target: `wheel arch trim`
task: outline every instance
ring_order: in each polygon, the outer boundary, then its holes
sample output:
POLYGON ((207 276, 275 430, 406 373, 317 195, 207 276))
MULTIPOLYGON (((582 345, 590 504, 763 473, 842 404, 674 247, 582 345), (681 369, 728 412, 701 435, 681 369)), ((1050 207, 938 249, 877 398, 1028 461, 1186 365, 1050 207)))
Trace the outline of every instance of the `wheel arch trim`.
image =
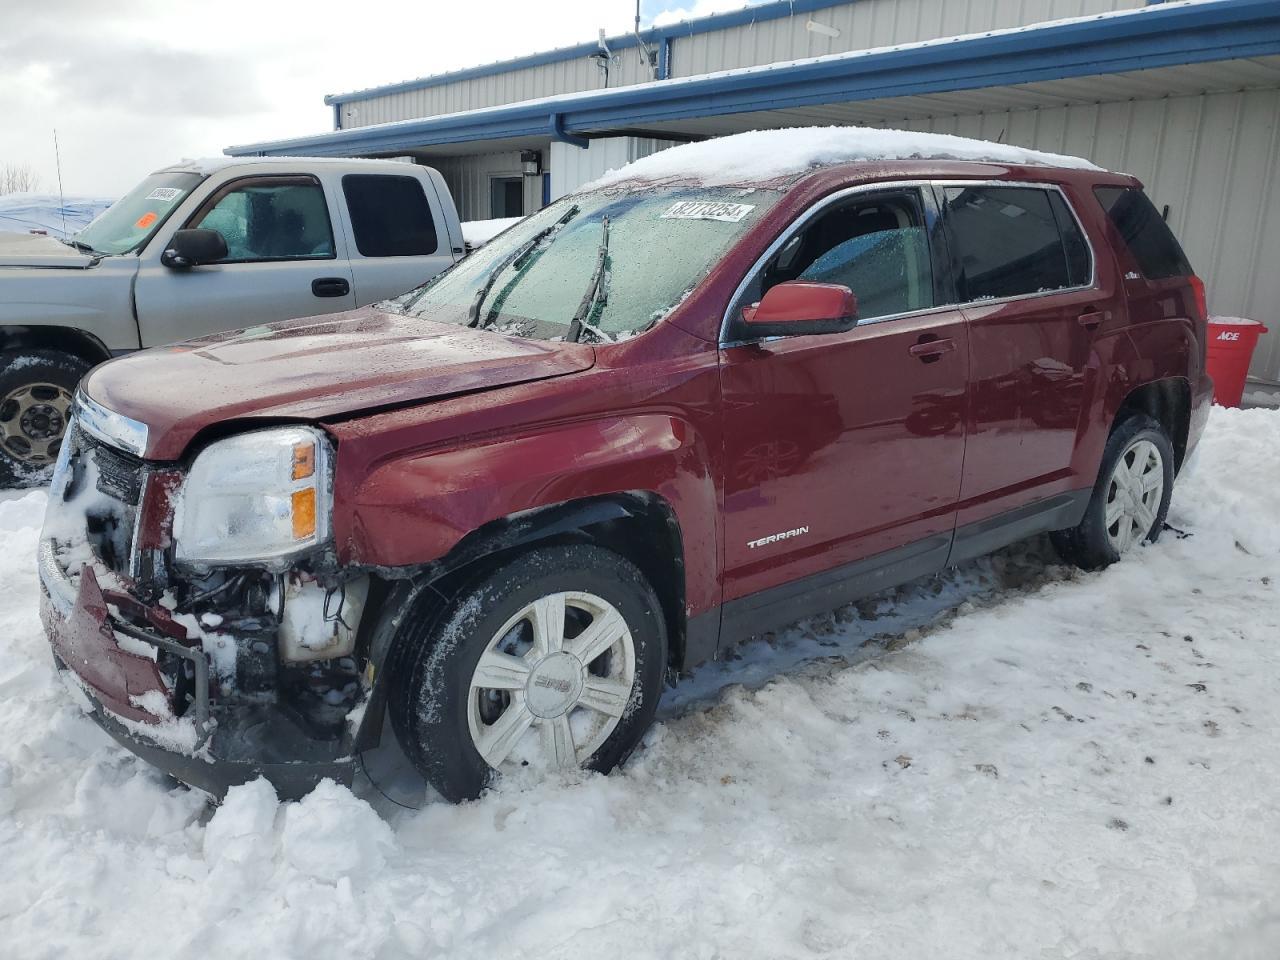
POLYGON ((80 358, 94 364, 110 359, 113 354, 99 338, 90 332, 74 327, 58 325, 24 324, 0 324, 0 351, 12 351, 26 349, 40 349, 60 351, 80 358))

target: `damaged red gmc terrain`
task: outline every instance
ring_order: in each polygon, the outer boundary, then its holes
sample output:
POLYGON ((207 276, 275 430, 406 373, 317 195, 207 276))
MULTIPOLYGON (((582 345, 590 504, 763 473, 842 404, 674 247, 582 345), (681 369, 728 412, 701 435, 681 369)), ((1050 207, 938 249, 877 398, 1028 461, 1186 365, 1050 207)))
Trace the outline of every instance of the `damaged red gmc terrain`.
POLYGON ((261 774, 295 797, 326 776, 349 782, 357 755, 384 737, 384 717, 418 770, 448 799, 475 797, 502 770, 578 767, 607 771, 628 756, 652 719, 665 680, 737 640, 1049 530, 1065 559, 1097 569, 1160 533, 1176 475, 1197 442, 1209 407, 1203 287, 1138 181, 1073 160, 993 144, 873 129, 758 132, 673 149, 646 159, 536 213, 429 283, 397 299, 350 313, 258 326, 108 362, 84 379, 55 475, 39 557, 45 625, 57 660, 104 728, 141 757, 214 794, 261 774))

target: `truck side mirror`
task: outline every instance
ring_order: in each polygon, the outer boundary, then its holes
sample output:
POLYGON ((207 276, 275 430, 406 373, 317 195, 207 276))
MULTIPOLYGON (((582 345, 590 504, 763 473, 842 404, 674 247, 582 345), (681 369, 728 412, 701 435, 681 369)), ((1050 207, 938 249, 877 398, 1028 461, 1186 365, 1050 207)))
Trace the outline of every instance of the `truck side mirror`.
POLYGON ((176 269, 184 269, 225 259, 228 254, 227 243, 219 231, 208 229, 181 229, 175 232, 167 247, 161 255, 161 262, 164 266, 176 269))
POLYGON ((836 333, 852 329, 857 323, 857 303, 853 292, 844 285, 801 281, 791 281, 778 284, 770 288, 759 303, 743 308, 742 318, 750 337, 760 337, 836 333))

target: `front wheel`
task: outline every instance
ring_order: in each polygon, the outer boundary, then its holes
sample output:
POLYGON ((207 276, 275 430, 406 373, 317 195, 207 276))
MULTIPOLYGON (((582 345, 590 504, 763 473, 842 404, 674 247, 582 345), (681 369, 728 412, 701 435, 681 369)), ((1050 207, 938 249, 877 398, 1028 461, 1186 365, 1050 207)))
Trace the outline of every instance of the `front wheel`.
POLYGON ((1155 541, 1162 530, 1169 506, 1174 480, 1174 454, 1169 438, 1161 425, 1149 416, 1134 413, 1115 426, 1104 450, 1100 472, 1084 517, 1076 527, 1053 533, 1051 539, 1062 558, 1085 569, 1100 569, 1109 565, 1141 543, 1155 541))
POLYGON ((398 639, 391 661, 390 715, 401 745, 427 781, 453 802, 477 796, 499 774, 525 771, 542 774, 576 767, 606 772, 628 757, 653 719, 661 689, 666 660, 666 631, 659 601, 640 571, 622 556, 594 545, 572 545, 534 549, 459 591, 452 603, 413 619, 398 639))
POLYGON ((50 349, 30 349, 0 353, 0 487, 36 486, 48 482, 65 433, 77 384, 92 365, 81 358, 50 349))

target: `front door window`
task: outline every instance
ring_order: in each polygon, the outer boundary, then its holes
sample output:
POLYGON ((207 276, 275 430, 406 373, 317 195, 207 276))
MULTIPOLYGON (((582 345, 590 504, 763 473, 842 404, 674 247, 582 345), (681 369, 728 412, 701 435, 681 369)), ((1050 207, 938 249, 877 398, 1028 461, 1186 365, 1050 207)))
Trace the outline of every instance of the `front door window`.
POLYGON ((217 230, 226 240, 228 252, 224 262, 244 262, 303 259, 332 259, 335 255, 333 235, 324 192, 318 181, 310 177, 249 178, 235 182, 215 196, 213 203, 197 214, 188 227, 217 230))

